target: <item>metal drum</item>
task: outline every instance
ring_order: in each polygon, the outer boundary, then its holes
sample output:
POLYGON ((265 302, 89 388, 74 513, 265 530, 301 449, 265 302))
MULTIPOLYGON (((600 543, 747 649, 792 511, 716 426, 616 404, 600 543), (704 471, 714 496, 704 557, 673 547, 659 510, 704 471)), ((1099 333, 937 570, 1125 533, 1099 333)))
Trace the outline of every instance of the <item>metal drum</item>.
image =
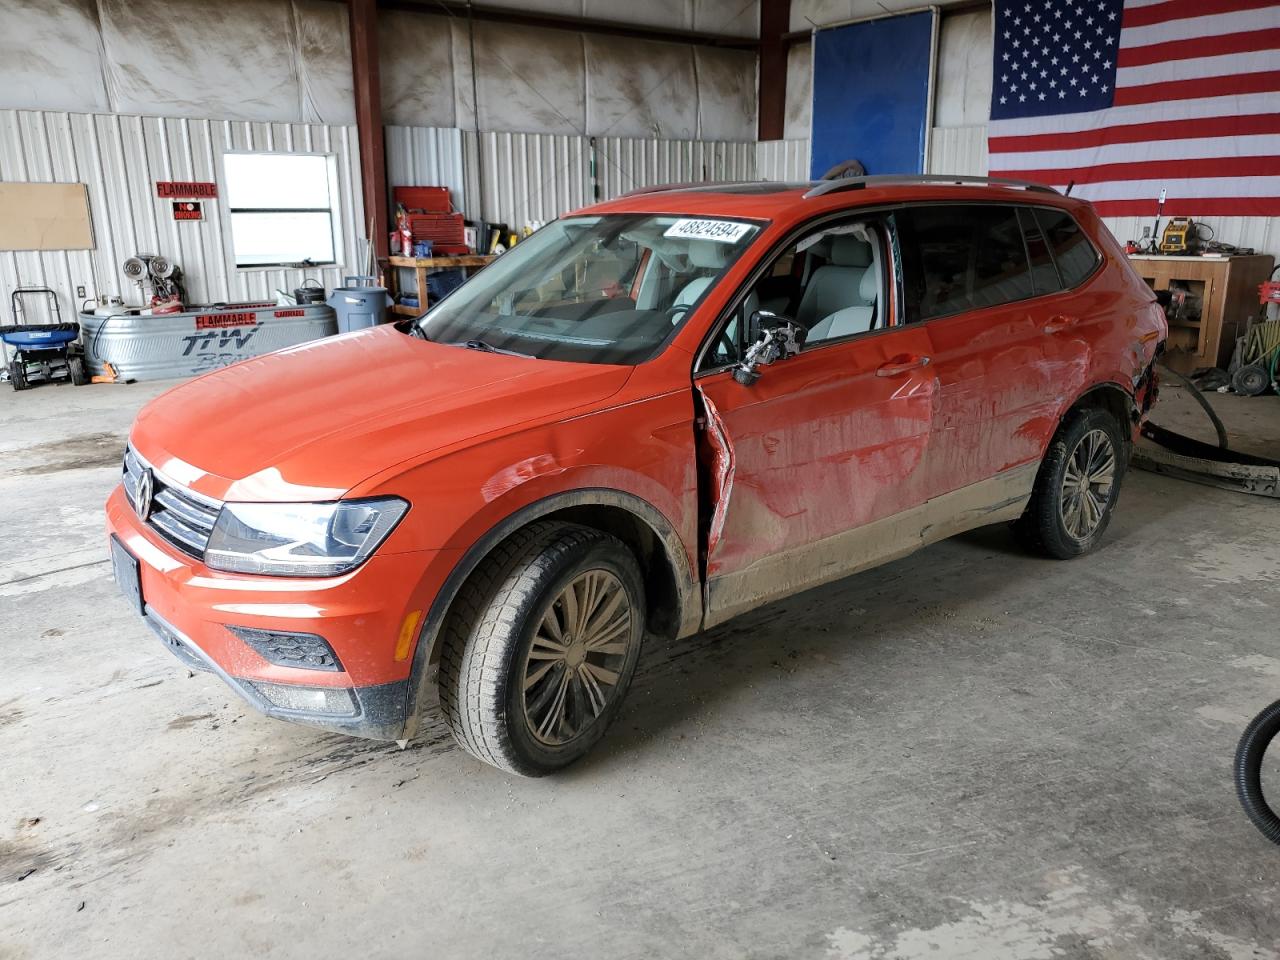
POLYGON ((338 333, 335 311, 324 303, 286 307, 262 302, 198 307, 182 313, 163 315, 141 315, 135 310, 105 316, 81 312, 79 319, 87 363, 93 375, 105 375, 105 362, 109 362, 121 380, 158 380, 193 376, 275 350, 338 333))

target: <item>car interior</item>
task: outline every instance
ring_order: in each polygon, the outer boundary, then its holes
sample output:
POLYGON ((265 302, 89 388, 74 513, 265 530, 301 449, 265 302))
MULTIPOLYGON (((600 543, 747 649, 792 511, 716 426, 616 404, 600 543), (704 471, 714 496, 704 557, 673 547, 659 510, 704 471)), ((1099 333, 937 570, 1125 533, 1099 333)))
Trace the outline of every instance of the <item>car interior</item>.
POLYGON ((781 253, 746 297, 741 308, 736 311, 702 366, 712 368, 737 362, 744 347, 740 333, 758 309, 796 320, 808 330, 805 348, 878 329, 886 324, 885 266, 887 262, 884 230, 876 223, 860 221, 831 227, 808 235, 781 253))

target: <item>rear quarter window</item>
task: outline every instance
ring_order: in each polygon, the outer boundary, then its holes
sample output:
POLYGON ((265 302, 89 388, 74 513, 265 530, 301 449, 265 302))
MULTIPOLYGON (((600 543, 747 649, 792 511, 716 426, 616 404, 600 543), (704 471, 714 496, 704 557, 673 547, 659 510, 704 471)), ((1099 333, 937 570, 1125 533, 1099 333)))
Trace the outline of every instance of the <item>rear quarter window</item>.
POLYGON ((1094 272, 1100 261, 1100 255, 1074 219, 1067 212, 1038 208, 1035 213, 1054 259, 1064 287, 1071 288, 1079 285, 1094 272))

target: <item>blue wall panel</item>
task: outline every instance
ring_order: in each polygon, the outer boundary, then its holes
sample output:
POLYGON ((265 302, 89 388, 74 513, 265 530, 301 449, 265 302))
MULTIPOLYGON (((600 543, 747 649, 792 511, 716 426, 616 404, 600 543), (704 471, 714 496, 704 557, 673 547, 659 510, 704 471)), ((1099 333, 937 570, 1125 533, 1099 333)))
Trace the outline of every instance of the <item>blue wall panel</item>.
POLYGON ((923 173, 932 49, 933 11, 922 12, 819 30, 814 37, 811 174, 815 179, 837 164, 854 158, 862 162, 868 174, 923 173))

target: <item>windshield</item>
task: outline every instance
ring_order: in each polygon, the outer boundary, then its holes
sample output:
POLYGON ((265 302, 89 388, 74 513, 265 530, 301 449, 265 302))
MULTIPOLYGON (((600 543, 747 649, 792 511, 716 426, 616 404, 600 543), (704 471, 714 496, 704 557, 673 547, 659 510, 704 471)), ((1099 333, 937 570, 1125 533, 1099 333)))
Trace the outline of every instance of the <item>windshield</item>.
POLYGON ((571 217, 550 223, 505 254, 416 322, 426 339, 553 360, 632 365, 652 357, 761 228, 755 224, 733 220, 635 214, 571 217))

